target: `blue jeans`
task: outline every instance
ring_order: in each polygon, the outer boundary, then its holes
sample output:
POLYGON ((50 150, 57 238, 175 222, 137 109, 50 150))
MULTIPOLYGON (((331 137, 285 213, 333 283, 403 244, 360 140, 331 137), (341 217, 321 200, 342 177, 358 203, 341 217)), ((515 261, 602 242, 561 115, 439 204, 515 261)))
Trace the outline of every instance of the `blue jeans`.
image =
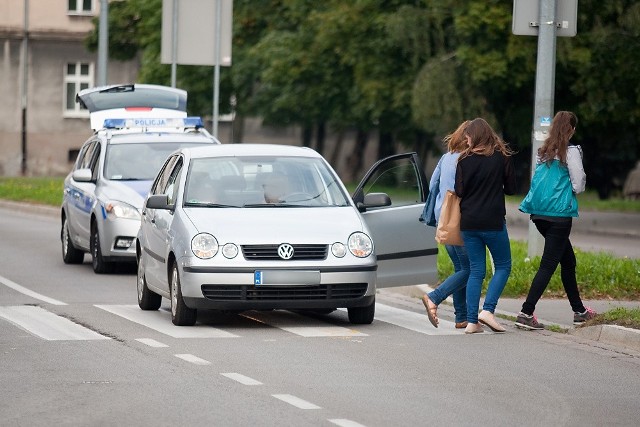
POLYGON ((428 294, 429 299, 438 305, 450 295, 452 295, 456 322, 464 322, 467 318, 466 291, 466 285, 470 272, 468 256, 464 246, 457 246, 445 245, 445 248, 453 264, 454 269, 454 273, 446 279, 434 290, 428 294))
POLYGON ((486 248, 488 248, 493 260, 495 271, 493 276, 489 283, 483 306, 483 310, 494 312, 499 298, 506 284, 511 271, 511 256, 509 236, 505 224, 500 231, 491 230, 479 231, 461 231, 462 236, 469 259, 470 267, 470 274, 467 284, 466 296, 468 313, 467 317, 468 323, 478 323, 478 309, 483 281, 486 274, 486 248))

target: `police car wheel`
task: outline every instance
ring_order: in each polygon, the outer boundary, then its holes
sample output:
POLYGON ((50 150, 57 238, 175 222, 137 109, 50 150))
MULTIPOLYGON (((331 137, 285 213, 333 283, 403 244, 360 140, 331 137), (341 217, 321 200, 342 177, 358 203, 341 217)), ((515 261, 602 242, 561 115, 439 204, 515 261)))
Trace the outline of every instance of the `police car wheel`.
POLYGON ((84 259, 84 252, 74 247, 69 234, 68 220, 64 218, 61 232, 62 248, 62 257, 65 264, 81 264, 84 259))
POLYGON ((112 268, 112 263, 105 261, 102 255, 99 235, 97 227, 94 222, 92 228, 91 239, 91 243, 92 265, 94 272, 98 274, 102 274, 111 272, 112 268))

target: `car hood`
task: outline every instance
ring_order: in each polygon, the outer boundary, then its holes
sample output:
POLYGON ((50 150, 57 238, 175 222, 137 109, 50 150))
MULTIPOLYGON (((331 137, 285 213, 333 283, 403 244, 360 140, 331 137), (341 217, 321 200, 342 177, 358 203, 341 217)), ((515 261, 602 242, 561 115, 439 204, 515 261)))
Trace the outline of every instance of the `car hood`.
POLYGON ((132 181, 117 181, 111 180, 108 185, 102 186, 101 196, 105 199, 116 200, 128 203, 140 210, 142 209, 144 201, 150 190, 153 181, 148 180, 132 181))
POLYGON ((358 231, 369 233, 360 215, 353 206, 344 207, 266 208, 185 208, 184 212, 198 232, 206 232, 215 236, 219 243, 254 244, 297 243, 332 243, 338 241, 345 242, 351 233, 358 231))

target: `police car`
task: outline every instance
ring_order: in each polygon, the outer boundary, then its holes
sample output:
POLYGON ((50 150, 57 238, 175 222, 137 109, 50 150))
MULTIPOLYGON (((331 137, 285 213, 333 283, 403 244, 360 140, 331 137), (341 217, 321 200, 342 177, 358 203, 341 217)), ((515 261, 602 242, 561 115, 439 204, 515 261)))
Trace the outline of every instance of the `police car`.
POLYGON ((85 253, 91 253, 93 270, 97 273, 109 273, 117 262, 136 262, 135 241, 140 225, 142 206, 157 172, 171 153, 180 148, 216 144, 220 142, 204 129, 201 118, 187 117, 186 108, 187 94, 184 90, 156 85, 131 84, 99 87, 83 90, 77 94, 76 101, 89 110, 93 134, 82 146, 73 168, 65 179, 61 215, 62 259, 67 264, 81 264, 85 253))

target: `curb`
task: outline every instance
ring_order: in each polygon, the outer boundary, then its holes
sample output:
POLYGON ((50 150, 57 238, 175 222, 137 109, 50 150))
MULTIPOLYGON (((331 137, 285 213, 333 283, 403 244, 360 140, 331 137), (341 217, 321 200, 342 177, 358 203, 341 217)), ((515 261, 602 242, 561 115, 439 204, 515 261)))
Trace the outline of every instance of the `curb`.
MULTIPOLYGON (((546 323, 556 325, 566 330, 569 335, 607 344, 624 347, 636 351, 640 351, 640 330, 614 325, 600 325, 581 327, 576 328, 572 325, 564 325, 551 321, 546 321, 546 323)), ((434 289, 427 285, 418 285, 393 288, 382 288, 384 289, 408 297, 420 299, 424 294, 434 289)), ((495 313, 516 318, 519 313, 515 313, 497 309, 495 313)), ((449 296, 446 301, 452 304, 452 300, 449 296)), ((544 321, 544 319, 539 320, 544 321)))
POLYGON ((622 346, 633 350, 640 351, 640 330, 614 325, 594 325, 596 326, 583 327, 569 330, 568 334, 608 344, 622 346))
POLYGON ((32 203, 11 201, 5 200, 0 199, 0 208, 5 208, 14 212, 21 212, 34 214, 58 218, 60 215, 60 207, 51 206, 32 203))

